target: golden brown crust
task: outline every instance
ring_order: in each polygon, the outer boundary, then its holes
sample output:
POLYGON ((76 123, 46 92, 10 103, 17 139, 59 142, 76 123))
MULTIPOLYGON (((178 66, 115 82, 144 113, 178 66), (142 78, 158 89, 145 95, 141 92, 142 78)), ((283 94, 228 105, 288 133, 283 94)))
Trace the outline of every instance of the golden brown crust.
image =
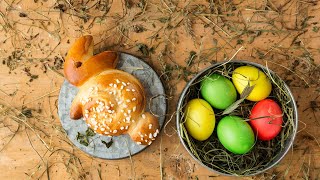
POLYGON ((109 69, 113 69, 116 67, 118 60, 118 53, 111 51, 106 51, 99 54, 93 56, 93 41, 92 36, 83 36, 76 41, 70 49, 66 58, 64 65, 64 73, 67 80, 72 84, 76 86, 81 86, 85 82, 91 77, 102 72, 103 71, 109 69))
POLYGON ((150 113, 145 112, 146 101, 144 89, 139 80, 132 75, 126 72, 114 69, 118 60, 118 54, 114 52, 104 52, 94 56, 88 56, 92 51, 92 38, 88 37, 82 37, 72 46, 66 59, 65 70, 66 77, 70 83, 79 87, 79 91, 72 103, 70 110, 70 118, 77 119, 83 118, 91 129, 102 135, 115 136, 128 133, 135 142, 144 145, 150 145, 159 132, 159 126, 158 119, 150 113), (81 66, 75 68, 74 62, 81 62, 81 66), (80 49, 78 54, 82 54, 85 58, 77 55, 76 49, 80 49), (76 59, 80 61, 75 61, 76 59))
MULTIPOLYGON (((118 70, 114 69, 112 70, 108 70, 90 79, 84 84, 79 88, 80 90, 76 96, 72 105, 71 110, 71 114, 76 117, 81 117, 85 109, 89 109, 95 107, 95 110, 99 104, 91 104, 92 100, 94 102, 98 100, 104 103, 104 107, 109 104, 111 110, 117 109, 118 113, 120 113, 122 108, 125 112, 121 113, 122 115, 130 109, 131 109, 130 114, 131 113, 133 117, 140 115, 144 110, 146 103, 144 91, 141 84, 135 77, 128 73, 118 70), (110 104, 113 104, 114 107, 111 107, 110 104), (79 108, 83 110, 79 112, 79 108)), ((108 110, 110 109, 104 109, 103 112, 108 110)), ((117 118, 123 118, 122 116, 117 118)))
POLYGON ((159 132, 159 126, 158 119, 150 113, 146 112, 147 113, 142 113, 138 119, 137 123, 132 126, 130 126, 128 133, 134 141, 138 143, 139 144, 145 145, 149 145, 154 141, 157 136, 159 132))

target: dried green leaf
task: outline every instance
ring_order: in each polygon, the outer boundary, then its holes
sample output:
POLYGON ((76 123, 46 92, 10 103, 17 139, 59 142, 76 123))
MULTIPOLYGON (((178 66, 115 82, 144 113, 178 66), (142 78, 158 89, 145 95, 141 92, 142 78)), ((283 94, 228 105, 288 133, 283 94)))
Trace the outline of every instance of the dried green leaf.
POLYGON ((251 86, 250 85, 249 81, 246 87, 245 87, 240 96, 240 99, 244 99, 248 97, 252 91, 255 85, 251 86))
POLYGON ((146 1, 145 0, 141 0, 137 3, 137 7, 138 7, 142 10, 144 10, 146 5, 146 1))
POLYGON ((315 26, 312 28, 313 32, 318 32, 320 28, 317 26, 315 26))
POLYGON ((19 17, 27 17, 27 14, 26 13, 20 12, 19 15, 19 17))
POLYGON ((258 54, 259 59, 263 59, 265 55, 263 52, 257 49, 256 52, 257 56, 258 54))
POLYGON ((30 75, 31 79, 36 79, 40 76, 38 75, 31 75, 31 77, 30 75))
POLYGON ((232 104, 226 109, 223 111, 222 115, 228 114, 232 113, 235 109, 237 109, 242 102, 247 98, 252 91, 254 87, 255 86, 250 86, 249 81, 248 84, 244 89, 240 96, 240 99, 236 101, 232 104))
POLYGON ((95 135, 94 131, 90 128, 89 127, 86 131, 86 135, 87 137, 91 137, 95 136, 95 135))
POLYGON ((249 34, 251 34, 248 39, 248 43, 250 44, 254 42, 254 40, 262 34, 263 33, 259 30, 255 30, 257 31, 249 31, 249 34))
POLYGON ((95 134, 93 130, 89 128, 88 128, 85 133, 86 134, 83 134, 79 132, 78 133, 76 137, 77 141, 79 141, 79 143, 85 146, 88 146, 89 144, 89 138, 95 136, 95 134))
MULTIPOLYGON (((137 43, 138 50, 145 56, 149 56, 150 52, 150 50, 146 44, 140 43, 138 45, 137 43)), ((151 50, 153 50, 152 47, 151 50)))
POLYGON ((244 40, 240 39, 238 39, 237 42, 237 44, 241 44, 239 45, 243 44, 244 40))
POLYGON ((301 23, 301 28, 303 29, 307 27, 308 25, 308 21, 311 19, 315 18, 315 16, 309 16, 304 19, 303 20, 301 23))
POLYGON ((236 101, 232 104, 226 109, 223 111, 222 115, 230 114, 231 113, 236 109, 238 108, 242 101, 243 103, 244 99, 240 99, 236 101))
POLYGON ((133 2, 130 0, 125 0, 125 6, 129 9, 131 9, 133 5, 133 2))
POLYGON ((170 17, 162 17, 158 19, 161 23, 165 23, 169 21, 170 19, 170 17))
POLYGON ((62 12, 64 12, 68 9, 67 8, 64 4, 56 4, 58 5, 54 6, 54 9, 58 9, 62 12))
POLYGON ((190 51, 189 56, 186 61, 187 62, 187 66, 191 66, 192 65, 194 61, 197 56, 197 53, 194 51, 190 51))
POLYGON ((113 143, 113 139, 112 139, 108 142, 107 142, 103 140, 100 141, 108 148, 110 148, 113 143))
POLYGON ((79 131, 76 137, 76 138, 79 142, 81 144, 85 146, 88 146, 89 144, 88 138, 83 134, 82 135, 79 131))
POLYGON ((142 26, 144 25, 133 25, 132 28, 133 32, 137 33, 141 33, 145 31, 146 29, 142 26))
POLYGON ((215 38, 212 39, 213 46, 217 46, 218 44, 218 40, 215 38))
POLYGON ((22 107, 21 115, 22 113, 25 117, 29 118, 33 117, 32 112, 32 110, 31 109, 26 107, 22 107))
POLYGON ((190 37, 191 35, 192 40, 195 41, 195 33, 192 27, 193 22, 192 21, 189 17, 190 16, 185 16, 184 20, 184 24, 186 32, 190 37))
POLYGON ((255 38, 254 36, 251 36, 249 37, 247 42, 249 43, 247 44, 250 44, 254 42, 255 38))
POLYGON ((63 59, 56 56, 54 58, 54 63, 52 67, 50 67, 56 70, 60 70, 63 69, 63 65, 64 61, 63 59))

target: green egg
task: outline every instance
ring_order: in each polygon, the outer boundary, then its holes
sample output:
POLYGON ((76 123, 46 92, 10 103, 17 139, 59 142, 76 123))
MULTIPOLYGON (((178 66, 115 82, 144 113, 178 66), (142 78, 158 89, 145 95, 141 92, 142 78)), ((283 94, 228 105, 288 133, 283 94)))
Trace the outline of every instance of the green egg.
POLYGON ((212 106, 217 109, 223 110, 230 106, 230 105, 236 101, 237 97, 237 93, 235 88, 231 81, 225 77, 221 75, 217 74, 212 74, 212 75, 205 77, 201 82, 201 94, 204 99, 212 106))
POLYGON ((246 122, 241 118, 237 116, 226 116, 220 120, 217 126, 217 132, 218 138, 222 145, 228 150, 235 154, 244 154, 250 151, 253 146, 254 146, 255 140, 254 134, 252 129, 248 123, 246 122))

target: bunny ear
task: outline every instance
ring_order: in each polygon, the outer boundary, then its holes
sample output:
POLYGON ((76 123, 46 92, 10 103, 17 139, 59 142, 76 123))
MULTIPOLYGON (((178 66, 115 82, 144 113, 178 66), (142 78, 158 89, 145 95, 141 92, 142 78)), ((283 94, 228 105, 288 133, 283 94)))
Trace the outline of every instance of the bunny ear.
POLYGON ((109 69, 113 69, 116 67, 118 60, 118 53, 111 51, 106 51, 94 56, 93 55, 93 40, 92 36, 89 35, 78 38, 74 43, 68 52, 64 65, 64 73, 66 78, 72 85, 77 86, 81 86, 85 82, 91 77, 102 72, 103 71, 109 69))
POLYGON ((82 63, 93 56, 93 38, 91 35, 87 35, 79 38, 74 42, 68 52, 66 59, 70 59, 76 62, 80 62, 82 63))

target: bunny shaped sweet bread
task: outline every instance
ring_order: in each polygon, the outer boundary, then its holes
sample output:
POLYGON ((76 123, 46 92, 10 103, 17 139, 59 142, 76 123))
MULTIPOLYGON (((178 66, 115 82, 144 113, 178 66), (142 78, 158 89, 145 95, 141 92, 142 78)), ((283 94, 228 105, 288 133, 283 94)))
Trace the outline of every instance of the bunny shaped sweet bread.
POLYGON ((146 97, 144 89, 139 80, 129 73, 115 69, 119 56, 117 52, 109 51, 105 51, 97 55, 93 55, 93 36, 87 35, 76 40, 69 50, 65 60, 64 69, 64 73, 67 80, 73 85, 79 88, 79 91, 72 103, 70 110, 70 118, 77 119, 83 118, 89 127, 99 134, 110 136, 117 136, 123 134, 128 134, 137 144, 150 145, 155 139, 159 132, 159 123, 157 118, 149 112, 145 112, 146 101, 146 97))

